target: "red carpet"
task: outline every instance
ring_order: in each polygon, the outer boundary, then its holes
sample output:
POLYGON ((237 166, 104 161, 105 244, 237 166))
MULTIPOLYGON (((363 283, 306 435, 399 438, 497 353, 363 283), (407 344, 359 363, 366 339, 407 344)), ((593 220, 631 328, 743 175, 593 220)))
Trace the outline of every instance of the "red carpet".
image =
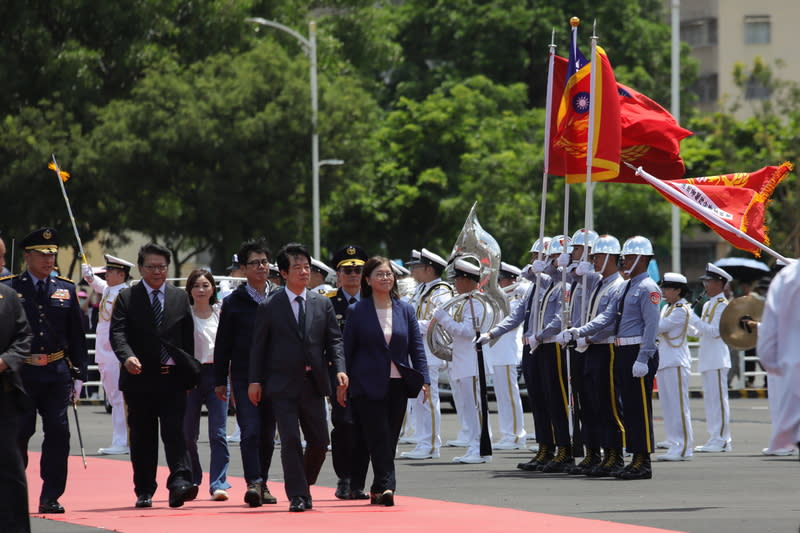
POLYGON ((333 488, 314 486, 312 490, 314 509, 303 513, 289 513, 282 483, 270 482, 270 491, 278 497, 280 503, 251 509, 241 500, 246 486, 242 478, 229 478, 231 500, 224 502, 211 502, 204 485, 197 499, 177 509, 168 508, 166 484, 167 468, 159 468, 159 488, 154 498, 154 508, 138 509, 133 507, 132 473, 129 462, 92 457, 88 458, 88 469, 84 469, 80 457, 70 457, 68 490, 59 501, 68 511, 62 515, 35 515, 41 483, 38 470, 39 453, 30 453, 28 476, 32 516, 126 533, 196 533, 204 531, 231 532, 246 532, 263 530, 300 532, 371 531, 475 531, 488 532, 535 531, 539 533, 581 533, 588 531, 595 533, 651 533, 668 531, 647 527, 521 511, 512 509, 429 500, 401 495, 396 496, 394 507, 375 506, 363 501, 355 502, 336 500, 333 488))

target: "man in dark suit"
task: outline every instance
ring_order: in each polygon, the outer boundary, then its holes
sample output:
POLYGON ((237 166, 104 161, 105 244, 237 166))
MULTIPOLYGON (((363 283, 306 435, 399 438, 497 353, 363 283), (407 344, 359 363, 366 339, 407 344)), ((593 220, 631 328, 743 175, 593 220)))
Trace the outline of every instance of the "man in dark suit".
POLYGON ((2 280, 19 294, 33 335, 31 351, 20 371, 24 387, 34 406, 22 415, 19 437, 19 446, 27 466, 27 445, 36 428, 36 413, 40 413, 45 437, 43 441, 40 472, 43 482, 39 500, 39 513, 65 513, 58 500, 66 489, 70 436, 67 413, 71 398, 78 395, 86 375, 88 353, 80 308, 74 282, 66 278, 53 276, 58 245, 57 232, 52 228, 40 228, 24 238, 21 243, 27 269, 22 273, 2 280))
POLYGON ((20 426, 20 415, 30 408, 29 400, 24 390, 20 373, 26 358, 30 355, 32 335, 20 298, 14 290, 0 283, 0 423, 4 429, 0 433, 0 531, 11 533, 30 533, 27 487, 23 456, 18 445, 20 426))
POLYGON ((284 246, 278 253, 277 261, 280 272, 286 283, 284 290, 274 293, 258 307, 250 357, 248 397, 255 404, 261 402, 263 394, 271 400, 281 440, 281 457, 285 481, 285 490, 290 502, 290 511, 297 512, 312 508, 309 486, 315 482, 324 461, 329 441, 327 429, 324 397, 332 395, 328 374, 328 362, 332 364, 337 373, 337 386, 346 390, 347 380, 342 350, 342 338, 330 300, 324 296, 305 290, 310 276, 310 255, 303 245, 292 243, 284 246), (307 443, 304 455, 300 433, 301 425, 307 443))
POLYGON ((115 302, 111 323, 110 337, 112 348, 123 366, 120 376, 120 388, 127 404, 131 459, 134 476, 134 488, 137 496, 136 507, 152 507, 152 497, 157 487, 156 478, 158 455, 159 422, 170 474, 167 481, 170 507, 178 507, 197 496, 197 487, 191 483, 191 467, 182 431, 186 400, 186 390, 196 385, 196 375, 190 365, 194 350, 194 328, 190 303, 186 292, 166 282, 171 253, 160 245, 148 243, 139 250, 138 263, 142 281, 136 285, 121 291, 115 302))

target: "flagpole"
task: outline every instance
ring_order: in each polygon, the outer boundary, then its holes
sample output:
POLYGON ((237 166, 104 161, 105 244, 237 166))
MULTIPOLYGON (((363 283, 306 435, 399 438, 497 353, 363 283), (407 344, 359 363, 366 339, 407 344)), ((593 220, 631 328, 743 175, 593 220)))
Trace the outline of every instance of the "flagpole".
POLYGON ((52 154, 52 159, 55 169, 54 169, 64 198, 70 219, 83 263, 88 265, 88 263, 73 214, 62 176, 62 172, 57 162, 54 154, 52 154))
POLYGON ((792 261, 790 260, 744 232, 720 218, 714 211, 698 203, 694 203, 689 199, 647 172, 641 167, 636 167, 626 162, 624 163, 635 170, 636 174, 640 176, 650 184, 671 197, 684 206, 701 212, 710 222, 723 231, 734 234, 752 244, 781 261, 788 264, 792 261))

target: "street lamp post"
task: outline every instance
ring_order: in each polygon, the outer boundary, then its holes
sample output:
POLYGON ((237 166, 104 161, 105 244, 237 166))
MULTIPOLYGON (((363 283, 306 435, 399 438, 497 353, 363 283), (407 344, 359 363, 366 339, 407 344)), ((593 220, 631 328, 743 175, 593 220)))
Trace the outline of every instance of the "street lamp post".
POLYGON ((254 23, 275 28, 291 35, 300 42, 310 62, 311 112, 312 134, 312 200, 313 222, 313 257, 320 257, 320 218, 319 214, 320 208, 319 171, 320 164, 319 157, 319 144, 317 124, 318 120, 317 56, 316 49, 316 21, 309 21, 309 35, 307 39, 294 30, 282 24, 259 17, 252 17, 244 20, 254 23))

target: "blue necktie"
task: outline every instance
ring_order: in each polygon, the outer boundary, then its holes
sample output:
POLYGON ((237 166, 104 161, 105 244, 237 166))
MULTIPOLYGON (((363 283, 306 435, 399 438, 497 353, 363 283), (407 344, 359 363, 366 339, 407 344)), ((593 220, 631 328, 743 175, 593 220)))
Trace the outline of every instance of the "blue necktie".
POLYGON ((295 299, 299 306, 298 313, 298 325, 301 335, 304 335, 305 327, 305 318, 306 318, 304 306, 304 301, 301 296, 297 296, 295 299))
MULTIPOLYGON (((163 308, 159 298, 159 290, 155 290, 151 292, 152 298, 152 305, 155 323, 157 328, 160 326, 163 320, 163 308)), ((162 343, 160 350, 160 362, 165 365, 169 359, 169 355, 162 343)))

